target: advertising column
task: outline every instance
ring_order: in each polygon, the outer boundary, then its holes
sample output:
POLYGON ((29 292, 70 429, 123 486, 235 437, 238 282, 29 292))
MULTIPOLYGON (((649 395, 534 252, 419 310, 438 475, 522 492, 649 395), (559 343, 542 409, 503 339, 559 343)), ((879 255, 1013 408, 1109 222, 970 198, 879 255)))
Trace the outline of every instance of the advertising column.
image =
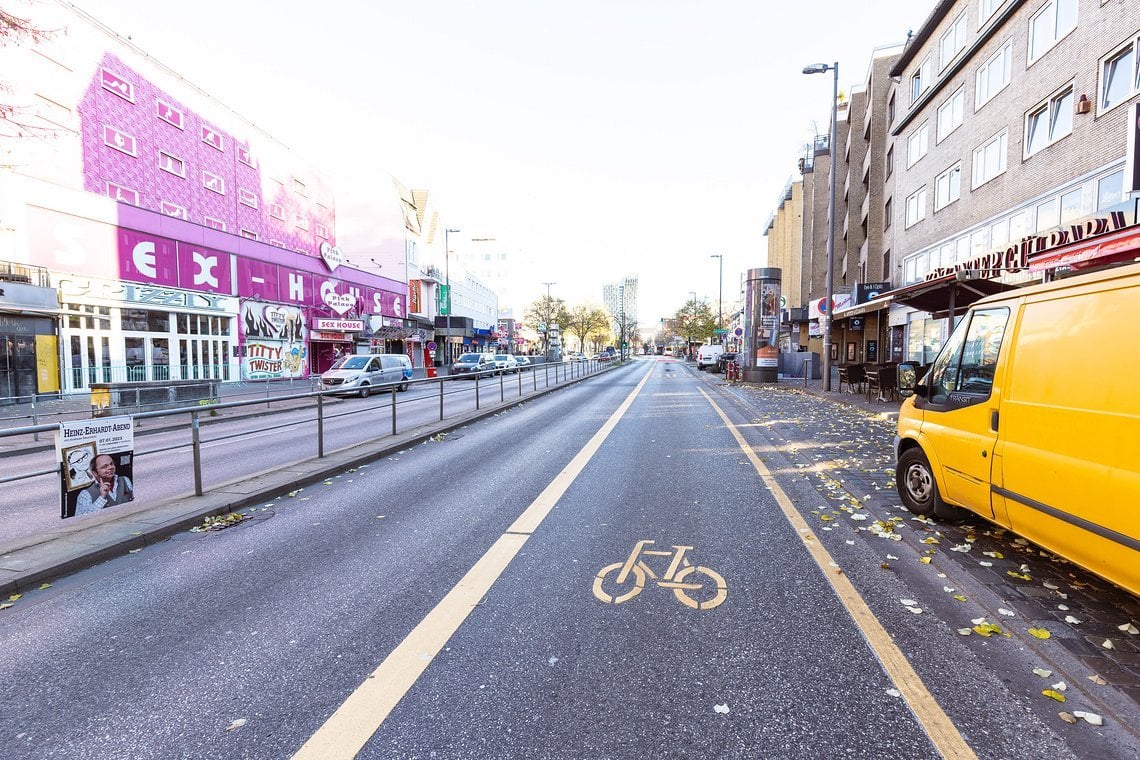
POLYGON ((747 275, 745 302, 744 370, 743 379, 749 382, 778 382, 781 285, 781 270, 777 268, 749 269, 747 275))

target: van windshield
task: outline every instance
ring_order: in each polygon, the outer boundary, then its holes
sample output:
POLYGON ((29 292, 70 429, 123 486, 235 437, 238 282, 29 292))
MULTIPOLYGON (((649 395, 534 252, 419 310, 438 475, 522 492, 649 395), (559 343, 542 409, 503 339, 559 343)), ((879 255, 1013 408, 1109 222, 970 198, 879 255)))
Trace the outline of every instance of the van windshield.
POLYGON ((365 368, 370 358, 369 356, 355 355, 353 356, 344 356, 336 360, 330 369, 335 370, 357 370, 365 368))

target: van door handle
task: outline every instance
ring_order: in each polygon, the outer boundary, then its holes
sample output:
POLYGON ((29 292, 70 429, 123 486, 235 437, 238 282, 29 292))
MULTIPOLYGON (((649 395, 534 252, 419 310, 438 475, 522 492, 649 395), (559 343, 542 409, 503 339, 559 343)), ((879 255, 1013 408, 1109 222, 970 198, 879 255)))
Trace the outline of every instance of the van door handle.
POLYGON ((999 421, 999 413, 996 409, 991 412, 991 430, 998 431, 999 421))

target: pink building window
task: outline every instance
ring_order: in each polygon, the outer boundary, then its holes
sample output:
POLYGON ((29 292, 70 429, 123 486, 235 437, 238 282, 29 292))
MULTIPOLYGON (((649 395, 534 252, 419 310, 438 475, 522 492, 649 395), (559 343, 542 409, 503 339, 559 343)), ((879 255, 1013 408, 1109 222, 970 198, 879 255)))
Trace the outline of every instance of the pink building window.
POLYGON ((307 231, 309 228, 309 223, 307 219, 302 215, 298 214, 295 221, 295 228, 307 231))
POLYGON ((220 151, 224 151, 224 139, 218 131, 207 125, 201 125, 201 141, 206 144, 220 151))
POLYGON ((247 147, 237 146, 236 149, 238 160, 242 163, 253 168, 255 167, 252 156, 247 147))
POLYGON ((104 143, 109 147, 133 157, 137 157, 137 145, 135 137, 109 125, 104 125, 104 143))
POLYGON ((132 103, 135 103, 134 85, 116 73, 104 67, 101 67, 101 86, 106 90, 132 103))
POLYGON ((127 203, 136 206, 140 206, 140 199, 139 194, 136 190, 107 181, 106 184, 106 195, 119 202, 127 203))
POLYGON ((272 239, 268 240, 270 245, 280 248, 286 248, 285 244, 279 240, 272 239))
POLYGON ((259 236, 256 232, 244 228, 240 228, 240 235, 248 239, 254 240, 258 240, 259 236))
POLYGON ((258 196, 252 191, 242 188, 238 188, 239 202, 251 208, 256 209, 259 207, 258 196))
POLYGON ((328 229, 322 224, 317 224, 315 227, 315 234, 319 237, 326 240, 329 239, 328 229))
POLYGON ((161 100, 157 100, 156 105, 156 114, 158 118, 181 130, 185 129, 185 116, 183 112, 166 103, 161 100))
POLYGON ((285 219, 285 212, 283 206, 275 203, 270 205, 270 215, 275 218, 284 221, 285 219))
POLYGON ((182 178, 185 178, 185 165, 184 161, 170 154, 163 151, 158 151, 158 165, 161 170, 168 172, 182 178))
POLYGON ((220 195, 225 195, 225 180, 220 176, 204 170, 202 172, 202 179, 203 187, 220 195))
POLYGON ((204 216, 203 221, 204 225, 210 228, 220 231, 226 231, 226 225, 224 221, 208 216, 204 216))
POLYGON ((294 192, 299 195, 303 197, 307 197, 307 189, 304 183, 298 179, 294 179, 294 192))
POLYGON ((189 221, 188 220, 188 213, 186 208, 168 201, 164 200, 160 202, 160 211, 165 215, 189 221))

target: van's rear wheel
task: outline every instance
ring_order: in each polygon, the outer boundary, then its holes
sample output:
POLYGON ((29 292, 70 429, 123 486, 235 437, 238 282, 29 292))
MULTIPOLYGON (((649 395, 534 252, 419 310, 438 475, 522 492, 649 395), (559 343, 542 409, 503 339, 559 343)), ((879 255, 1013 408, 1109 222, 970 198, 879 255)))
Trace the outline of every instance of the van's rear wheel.
POLYGON ((915 514, 927 516, 935 512, 940 506, 949 508, 941 498, 935 478, 928 460, 920 448, 914 447, 906 451, 900 456, 896 470, 897 489, 907 509, 915 514))

